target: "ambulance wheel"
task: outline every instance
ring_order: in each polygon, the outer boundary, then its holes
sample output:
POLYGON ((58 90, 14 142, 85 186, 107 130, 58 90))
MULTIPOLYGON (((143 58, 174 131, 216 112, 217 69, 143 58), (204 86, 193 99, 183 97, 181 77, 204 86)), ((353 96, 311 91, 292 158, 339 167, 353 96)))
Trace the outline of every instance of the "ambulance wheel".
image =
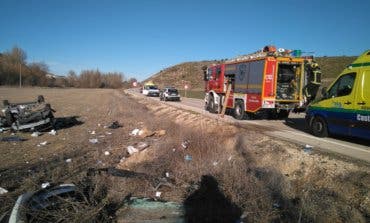
POLYGON ((325 121, 322 117, 318 116, 317 116, 312 120, 311 127, 312 134, 318 137, 326 137, 328 136, 328 132, 327 125, 325 121))
POLYGON ((238 100, 235 105, 234 112, 234 118, 238 120, 243 120, 245 118, 246 114, 244 107, 243 101, 238 100))

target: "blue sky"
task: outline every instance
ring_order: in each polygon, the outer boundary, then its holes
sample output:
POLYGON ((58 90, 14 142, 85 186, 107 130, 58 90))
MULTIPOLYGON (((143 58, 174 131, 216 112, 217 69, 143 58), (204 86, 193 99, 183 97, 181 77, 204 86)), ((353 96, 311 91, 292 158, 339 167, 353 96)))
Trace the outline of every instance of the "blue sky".
POLYGON ((167 67, 181 62, 229 58, 256 51, 266 45, 272 44, 284 48, 315 52, 314 56, 358 55, 370 47, 370 0, 338 0, 334 1, 314 0, 288 0, 284 1, 268 0, 203 0, 85 0, 0 0, 0 52, 9 50, 16 45, 27 52, 28 62, 42 61, 49 65, 51 72, 64 76, 70 69, 79 72, 84 69, 98 69, 105 72, 112 71, 123 72, 126 77, 135 77, 142 80, 167 67))

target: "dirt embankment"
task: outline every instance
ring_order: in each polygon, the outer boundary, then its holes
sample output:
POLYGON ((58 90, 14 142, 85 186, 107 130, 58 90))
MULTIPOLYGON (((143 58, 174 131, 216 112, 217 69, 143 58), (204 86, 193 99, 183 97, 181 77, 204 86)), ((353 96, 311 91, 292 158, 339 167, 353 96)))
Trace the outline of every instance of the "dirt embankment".
MULTIPOLYGON (((60 183, 75 183, 84 188, 93 188, 94 205, 84 206, 88 211, 77 210, 68 213, 68 220, 77 222, 90 221, 113 221, 125 222, 125 209, 122 201, 129 196, 155 197, 161 192, 160 198, 185 204, 185 219, 204 218, 210 215, 219 220, 241 216, 244 222, 368 222, 370 217, 369 182, 369 166, 338 160, 301 148, 294 144, 269 137, 260 132, 247 129, 242 129, 206 118, 198 114, 180 110, 150 100, 133 98, 118 90, 30 89, 0 89, 0 99, 19 100, 32 100, 42 93, 56 111, 55 116, 62 122, 74 117, 80 122, 61 125, 56 136, 45 134, 35 138, 31 137, 29 133, 16 133, 28 140, 23 142, 0 142, 0 149, 3 154, 0 158, 0 186, 10 191, 0 197, 4 205, 0 209, 1 213, 10 210, 18 195, 26 191, 37 190, 43 182, 60 183), (127 152, 128 145, 138 149, 142 146, 146 148, 131 155, 127 152), (115 129, 104 128, 114 121, 118 121, 123 127, 115 129), (144 130, 142 136, 130 136, 134 129, 144 130), (90 179, 86 182, 86 174, 93 169, 102 170, 89 175, 90 179), (47 145, 38 148, 37 144, 47 140, 47 145), (213 202, 214 197, 225 200, 225 202, 213 202), (88 139, 99 139, 97 144, 90 143, 88 139)), ((1 133, 2 138, 10 133, 1 133)))

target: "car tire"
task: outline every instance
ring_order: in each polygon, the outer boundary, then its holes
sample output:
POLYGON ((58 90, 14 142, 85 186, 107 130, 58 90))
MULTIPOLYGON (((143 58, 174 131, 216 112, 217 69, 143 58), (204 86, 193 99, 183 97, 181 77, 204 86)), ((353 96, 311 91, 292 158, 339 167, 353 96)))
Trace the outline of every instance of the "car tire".
POLYGON ((46 102, 45 101, 45 100, 43 96, 44 95, 39 95, 37 98, 37 102, 40 103, 46 102))
POLYGON ((328 130, 326 122, 322 117, 318 116, 317 116, 313 118, 311 125, 311 130, 312 134, 318 137, 322 137, 321 138, 329 136, 328 135, 328 130))

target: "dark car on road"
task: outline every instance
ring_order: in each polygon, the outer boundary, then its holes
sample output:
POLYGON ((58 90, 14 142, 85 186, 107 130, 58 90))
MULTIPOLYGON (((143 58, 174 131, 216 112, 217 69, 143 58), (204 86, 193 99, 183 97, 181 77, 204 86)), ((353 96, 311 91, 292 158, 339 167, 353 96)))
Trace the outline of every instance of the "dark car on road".
POLYGON ((165 87, 165 88, 161 90, 160 95, 160 100, 163 101, 180 101, 180 96, 177 89, 176 89, 172 87, 165 87))

